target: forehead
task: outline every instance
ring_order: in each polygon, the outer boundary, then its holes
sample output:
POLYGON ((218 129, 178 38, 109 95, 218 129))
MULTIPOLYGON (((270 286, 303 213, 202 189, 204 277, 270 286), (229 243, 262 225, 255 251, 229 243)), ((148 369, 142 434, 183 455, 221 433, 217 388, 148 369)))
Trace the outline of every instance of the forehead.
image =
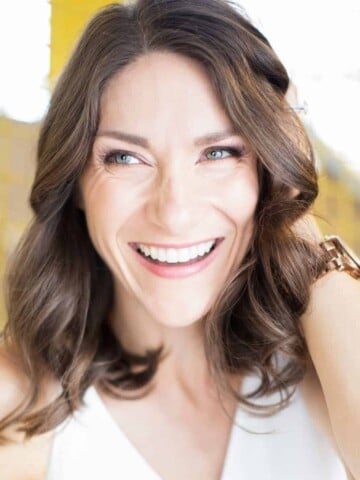
POLYGON ((207 72, 204 67, 194 60, 184 56, 169 52, 153 52, 140 57, 113 76, 108 83, 101 98, 100 113, 100 128, 105 129, 118 127, 133 132, 141 132, 145 136, 161 133, 163 137, 168 134, 173 136, 188 133, 195 137, 206 131, 214 131, 231 128, 231 123, 228 117, 215 93, 207 72))

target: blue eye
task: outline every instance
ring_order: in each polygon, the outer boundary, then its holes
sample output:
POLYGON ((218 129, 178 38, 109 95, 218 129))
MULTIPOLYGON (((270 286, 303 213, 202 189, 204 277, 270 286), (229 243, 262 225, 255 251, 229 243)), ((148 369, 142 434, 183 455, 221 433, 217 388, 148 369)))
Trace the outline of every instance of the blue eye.
POLYGON ((141 163, 141 161, 135 157, 123 151, 113 151, 111 152, 110 152, 104 156, 104 163, 116 164, 121 165, 132 165, 141 163))
POLYGON ((239 158, 243 155, 243 151, 239 149, 235 148, 227 147, 223 147, 225 148, 212 148, 206 152, 206 160, 220 160, 232 157, 239 158), (222 152, 228 152, 230 155, 224 157, 221 153, 222 152), (207 155, 211 155, 210 159, 207 155))

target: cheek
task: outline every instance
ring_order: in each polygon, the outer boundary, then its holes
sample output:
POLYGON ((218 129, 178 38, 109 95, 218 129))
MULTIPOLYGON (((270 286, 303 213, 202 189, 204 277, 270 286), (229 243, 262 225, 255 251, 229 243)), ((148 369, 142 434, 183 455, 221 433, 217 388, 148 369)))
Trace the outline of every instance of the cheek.
POLYGON ((235 176, 227 181, 222 187, 222 194, 220 200, 224 213, 235 223, 240 226, 245 226, 250 223, 252 224, 259 196, 259 189, 257 179, 254 175, 250 175, 235 176))
POLYGON ((114 242, 116 234, 121 227, 126 224, 128 218, 131 216, 133 203, 127 194, 121 189, 117 183, 111 179, 106 179, 88 186, 84 191, 84 205, 87 224, 90 237, 95 247, 99 249, 101 245, 114 242))

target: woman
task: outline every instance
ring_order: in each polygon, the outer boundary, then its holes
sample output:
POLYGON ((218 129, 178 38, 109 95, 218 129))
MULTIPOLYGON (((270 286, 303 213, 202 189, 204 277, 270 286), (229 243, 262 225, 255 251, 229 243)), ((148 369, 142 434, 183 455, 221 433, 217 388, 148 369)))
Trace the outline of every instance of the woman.
POLYGON ((338 313, 351 301, 359 313, 359 284, 346 273, 326 272, 326 260, 317 238, 318 231, 303 222, 319 191, 312 150, 302 126, 285 100, 289 77, 265 38, 229 3, 219 0, 140 0, 127 6, 114 4, 100 11, 87 27, 57 85, 39 139, 37 169, 30 200, 35 215, 9 266, 7 298, 9 320, 4 334, 1 365, 1 426, 4 444, 0 449, 0 467, 6 478, 89 479, 99 478, 156 479, 340 479, 360 474, 356 443, 358 433, 359 361, 355 354, 356 311, 348 309, 342 319, 348 329, 339 328, 338 313), (343 300, 335 291, 344 288, 343 300))

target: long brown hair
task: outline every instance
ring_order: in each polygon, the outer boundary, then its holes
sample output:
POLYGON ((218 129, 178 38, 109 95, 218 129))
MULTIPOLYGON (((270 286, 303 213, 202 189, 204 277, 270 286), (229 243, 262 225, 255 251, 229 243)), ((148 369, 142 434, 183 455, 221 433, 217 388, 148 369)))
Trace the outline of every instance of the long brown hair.
POLYGON ((3 336, 4 340, 14 346, 30 385, 28 395, 20 406, 0 422, 0 431, 10 424, 19 423, 27 436, 51 430, 80 406, 85 390, 96 381, 110 393, 121 396, 127 391, 137 392, 150 383, 162 358, 162 348, 147 351, 143 356, 126 351, 108 326, 107 316, 113 300, 113 286, 109 269, 96 252, 89 238, 84 213, 77 206, 77 182, 90 155, 99 120, 99 101, 105 86, 112 76, 139 56, 154 51, 168 51, 185 55, 199 62, 205 67, 219 99, 234 126, 250 143, 257 154, 260 183, 260 196, 256 211, 256 228, 248 250, 237 274, 230 278, 204 320, 206 355, 217 385, 233 393, 242 404, 261 410, 246 396, 232 390, 226 379, 229 373, 258 373, 262 383, 253 396, 279 391, 287 393, 278 406, 284 407, 291 396, 287 388, 295 385, 304 377, 307 348, 299 319, 309 303, 309 287, 325 264, 318 250, 290 229, 295 221, 310 209, 318 193, 317 177, 312 149, 302 125, 284 98, 290 84, 287 73, 265 37, 250 23, 235 4, 224 0, 140 0, 126 5, 112 4, 102 9, 88 24, 58 82, 41 129, 37 153, 37 169, 30 196, 33 218, 8 264, 6 280, 6 297, 8 320, 3 336), (59 396, 40 411, 33 409, 46 371, 63 387, 59 396), (278 362, 278 354, 282 354, 286 361, 278 362))

